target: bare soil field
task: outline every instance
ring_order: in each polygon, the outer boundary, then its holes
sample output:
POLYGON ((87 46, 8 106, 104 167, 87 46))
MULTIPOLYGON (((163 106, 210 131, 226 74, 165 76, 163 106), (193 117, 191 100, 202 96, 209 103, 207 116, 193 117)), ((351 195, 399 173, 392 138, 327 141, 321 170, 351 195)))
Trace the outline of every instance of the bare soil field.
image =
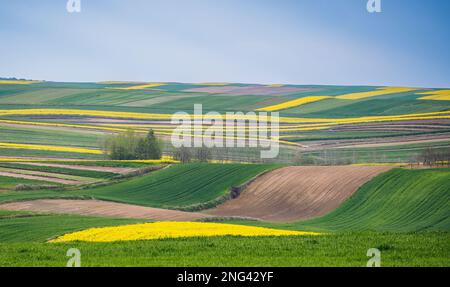
POLYGON ((310 167, 286 167, 267 173, 250 184, 237 199, 231 200, 213 209, 207 211, 208 214, 219 216, 234 216, 245 217, 277 222, 285 222, 308 219, 324 215, 336 208, 353 194, 358 188, 378 174, 387 171, 392 167, 329 166, 331 167, 308 166, 310 167))
POLYGON ((178 211, 147 207, 96 200, 64 200, 60 199, 54 200, 49 199, 47 200, 40 200, 17 202, 9 203, 0 205, 0 209, 14 211, 28 211, 48 213, 70 214, 74 214, 96 216, 103 216, 121 218, 135 218, 150 219, 164 221, 188 221, 208 217, 208 215, 199 213, 178 211))
POLYGON ((5 176, 9 177, 26 179, 35 180, 39 180, 48 182, 61 183, 59 184, 73 185, 82 184, 82 182, 77 181, 73 180, 69 180, 58 178, 47 177, 35 175, 25 174, 21 174, 17 173, 0 171, 0 176, 5 176))

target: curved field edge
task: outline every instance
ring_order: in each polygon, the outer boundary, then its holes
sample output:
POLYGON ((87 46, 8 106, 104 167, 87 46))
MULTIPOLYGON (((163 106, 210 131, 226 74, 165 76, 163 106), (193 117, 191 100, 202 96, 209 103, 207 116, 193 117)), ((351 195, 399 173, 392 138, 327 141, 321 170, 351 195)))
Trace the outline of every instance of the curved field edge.
POLYGON ((360 167, 354 166, 289 166, 271 172, 259 178, 249 185, 239 197, 223 204, 214 209, 205 212, 215 216, 250 218, 273 222, 295 222, 325 215, 338 207, 353 194, 365 183, 379 174, 391 169, 391 167, 377 166, 360 167))
POLYGON ((107 186, 77 190, 54 191, 50 190, 0 193, 0 203, 39 199, 96 199, 144 206, 161 208, 187 210, 191 211, 211 208, 229 199, 230 189, 243 185, 264 172, 280 167, 280 165, 264 164, 183 164, 171 166, 165 169, 155 171, 149 174, 107 186))
POLYGON ((280 224, 264 222, 254 222, 240 221, 241 224, 246 224, 305 230, 329 232, 364 231, 401 232, 450 231, 450 169, 426 169, 414 170, 398 168, 393 169, 374 178, 365 184, 352 196, 339 207, 333 211, 322 217, 300 222, 280 224))

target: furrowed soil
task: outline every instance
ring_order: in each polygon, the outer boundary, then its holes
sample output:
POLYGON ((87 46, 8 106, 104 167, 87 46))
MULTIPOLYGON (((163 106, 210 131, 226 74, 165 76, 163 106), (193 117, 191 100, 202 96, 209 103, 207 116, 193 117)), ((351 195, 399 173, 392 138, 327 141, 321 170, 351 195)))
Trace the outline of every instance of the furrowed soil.
POLYGON ((206 213, 218 216, 237 216, 277 222, 284 222, 302 220, 318 217, 324 215, 338 207, 365 183, 380 173, 388 171, 391 167, 378 166, 372 167, 346 166, 332 166, 328 167, 310 166, 306 167, 286 167, 267 173, 251 183, 237 199, 231 200, 206 213))
POLYGON ((165 221, 186 221, 199 219, 209 216, 204 214, 179 211, 139 206, 96 200, 83 200, 43 199, 41 200, 23 201, 4 204, 0 205, 0 210, 21 211, 27 211, 51 213, 88 215, 97 216, 103 216, 119 218, 130 218, 149 219, 165 221))

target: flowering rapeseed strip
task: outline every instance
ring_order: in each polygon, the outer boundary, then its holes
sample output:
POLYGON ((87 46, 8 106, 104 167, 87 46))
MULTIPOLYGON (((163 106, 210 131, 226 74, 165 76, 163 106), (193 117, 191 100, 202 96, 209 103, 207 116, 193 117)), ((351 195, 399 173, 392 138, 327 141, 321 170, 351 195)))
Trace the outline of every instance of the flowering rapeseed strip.
POLYGON ((328 96, 308 96, 310 97, 305 97, 286 102, 275 105, 264 107, 256 110, 259 111, 268 111, 266 112, 277 111, 282 110, 290 108, 295 107, 309 103, 320 101, 322 100, 332 98, 328 96))
POLYGON ((418 93, 418 94, 423 95, 429 95, 419 98, 419 100, 433 100, 446 101, 450 101, 450 90, 437 90, 435 91, 426 92, 422 93, 418 93))
POLYGON ((283 230, 250 226, 228 224, 193 222, 154 222, 156 223, 135 224, 131 225, 97 228, 93 228, 77 232, 67 234, 50 241, 52 243, 76 241, 99 242, 129 241, 140 240, 151 240, 169 238, 196 237, 234 236, 245 236, 249 237, 258 236, 289 236, 312 235, 320 235, 319 233, 311 232, 306 232, 283 230))
MULTIPOLYGON (((0 110, 0 116, 27 115, 65 115, 116 118, 144 119, 163 120, 171 120, 172 114, 139 113, 135 112, 122 112, 95 110, 58 109, 9 109, 7 110, 0 110)), ((450 111, 442 111, 438 112, 433 112, 412 114, 408 114, 388 116, 372 116, 352 118, 306 118, 280 117, 280 123, 289 123, 293 124, 304 123, 316 123, 339 124, 362 123, 392 121, 432 119, 437 119, 448 118, 450 114, 450 111)), ((252 118, 246 115, 241 115, 237 114, 230 117, 236 120, 252 118)), ((214 116, 203 115, 203 119, 209 119, 214 118, 214 116)), ((191 119, 191 115, 186 115, 186 119, 191 119)))
POLYGON ((40 150, 50 151, 69 152, 75 153, 96 154, 103 154, 103 152, 99 150, 83 148, 75 147, 50 146, 46 145, 23 144, 11 143, 4 143, 0 142, 0 148, 19 149, 40 150))
POLYGON ((378 90, 366 92, 351 93, 338 96, 336 96, 337 99, 341 99, 354 100, 362 99, 370 97, 385 95, 392 94, 408 92, 416 90, 418 90, 414 88, 400 87, 385 87, 381 88, 376 89, 378 90))
POLYGON ((30 84, 39 83, 39 81, 35 81, 21 80, 0 80, 0 85, 4 84, 5 85, 26 85, 30 84))
POLYGON ((136 85, 128 87, 113 87, 109 89, 120 90, 141 90, 143 89, 157 87, 166 85, 163 83, 149 83, 151 84, 136 85))

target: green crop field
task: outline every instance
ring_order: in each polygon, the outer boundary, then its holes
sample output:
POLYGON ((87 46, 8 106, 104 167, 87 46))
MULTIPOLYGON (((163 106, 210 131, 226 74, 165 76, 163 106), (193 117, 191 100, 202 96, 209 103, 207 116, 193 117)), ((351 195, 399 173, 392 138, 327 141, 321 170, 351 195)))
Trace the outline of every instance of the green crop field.
POLYGON ((115 176, 116 174, 110 172, 83 170, 68 168, 59 167, 39 166, 30 165, 17 163, 0 163, 0 168, 8 168, 26 170, 43 172, 50 173, 62 174, 71 175, 82 177, 97 178, 110 178, 115 176))
POLYGON ((83 191, 83 193, 102 199, 124 202, 134 204, 157 207, 180 207, 207 203, 227 194, 230 188, 234 186, 239 186, 257 175, 276 166, 266 165, 241 165, 231 164, 227 165, 213 164, 191 164, 189 165, 179 165, 155 172, 151 174, 122 183, 116 185, 83 191))

